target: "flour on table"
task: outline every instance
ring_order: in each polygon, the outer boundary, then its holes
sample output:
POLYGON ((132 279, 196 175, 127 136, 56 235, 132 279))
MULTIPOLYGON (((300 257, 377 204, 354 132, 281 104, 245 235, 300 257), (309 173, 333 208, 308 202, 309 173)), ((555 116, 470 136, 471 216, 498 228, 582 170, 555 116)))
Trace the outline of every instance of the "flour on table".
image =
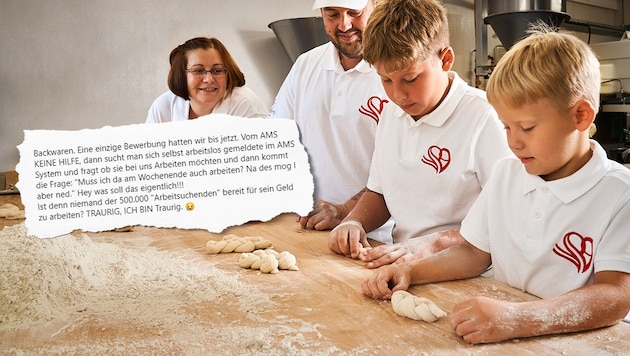
POLYGON ((242 354, 251 353, 306 355, 322 348, 328 350, 322 355, 340 351, 329 344, 304 340, 304 333, 315 333, 315 339, 321 338, 316 326, 298 319, 279 320, 262 316, 277 314, 276 303, 271 300, 281 295, 261 291, 261 286, 239 282, 238 274, 223 271, 210 261, 186 259, 176 252, 161 251, 147 246, 121 246, 107 242, 96 242, 86 234, 66 235, 48 239, 27 236, 25 225, 21 223, 0 230, 0 335, 12 335, 49 322, 71 320, 69 324, 25 349, 12 347, 12 343, 2 343, 3 350, 9 353, 92 354, 140 353, 175 354, 206 354, 210 351, 233 350, 242 354), (120 336, 113 340, 103 337, 69 343, 52 342, 67 333, 81 329, 88 320, 105 325, 102 332, 106 334, 109 327, 119 327, 145 331, 140 339, 120 336), (245 315, 247 320, 233 320, 224 317, 219 324, 187 310, 203 308, 208 303, 223 305, 217 310, 236 310, 245 315))
MULTIPOLYGON (((0 230, 0 328, 20 328, 39 321, 48 321, 73 312, 86 311, 102 313, 114 310, 122 316, 131 315, 140 323, 145 325, 172 323, 177 323, 181 317, 177 310, 187 304, 216 299, 226 294, 245 296, 253 293, 254 286, 241 284, 212 265, 199 266, 165 252, 152 249, 135 249, 123 248, 113 244, 93 242, 85 233, 79 236, 65 235, 52 239, 43 239, 27 236, 23 223, 0 230), (169 317, 161 321, 158 315, 172 313, 169 317)), ((271 305, 248 305, 248 309, 263 310, 271 305)))

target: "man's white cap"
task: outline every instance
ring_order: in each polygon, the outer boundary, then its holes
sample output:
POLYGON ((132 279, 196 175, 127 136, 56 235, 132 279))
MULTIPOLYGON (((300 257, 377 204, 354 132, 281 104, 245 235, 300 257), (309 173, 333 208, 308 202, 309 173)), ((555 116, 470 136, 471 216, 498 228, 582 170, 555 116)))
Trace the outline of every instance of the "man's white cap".
POLYGON ((312 10, 315 10, 326 7, 339 7, 351 9, 356 10, 361 10, 365 8, 367 4, 368 0, 315 0, 313 5, 312 10))

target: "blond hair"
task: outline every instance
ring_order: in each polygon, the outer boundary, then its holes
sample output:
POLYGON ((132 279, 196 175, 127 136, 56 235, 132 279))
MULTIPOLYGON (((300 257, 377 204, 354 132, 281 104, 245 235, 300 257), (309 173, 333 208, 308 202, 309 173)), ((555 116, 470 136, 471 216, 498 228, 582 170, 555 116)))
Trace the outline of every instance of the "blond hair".
POLYGON ((486 88, 488 101, 492 104, 498 103, 508 106, 518 108, 525 104, 530 104, 544 98, 551 100, 558 110, 564 111, 573 106, 578 100, 583 99, 591 103, 597 113, 599 105, 600 74, 599 63, 595 55, 587 44, 573 35, 566 33, 555 32, 553 28, 543 24, 535 24, 530 29, 529 36, 518 42, 502 57, 492 73, 486 88))
POLYGON ((424 61, 432 55, 438 56, 442 49, 449 46, 449 31, 446 10, 437 0, 379 0, 367 23, 363 36, 364 58, 370 64, 379 64, 388 72, 403 70, 416 63, 424 61))

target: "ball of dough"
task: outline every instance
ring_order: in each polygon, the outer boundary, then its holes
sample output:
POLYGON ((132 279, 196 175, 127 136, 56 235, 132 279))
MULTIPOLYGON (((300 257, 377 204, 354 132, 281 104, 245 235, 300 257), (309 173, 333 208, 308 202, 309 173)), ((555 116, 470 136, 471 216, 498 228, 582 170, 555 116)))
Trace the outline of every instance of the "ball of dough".
POLYGON ((420 320, 428 322, 433 322, 446 315, 447 314, 429 299, 415 296, 406 291, 399 290, 393 293, 391 300, 393 309, 396 314, 416 320, 420 320))

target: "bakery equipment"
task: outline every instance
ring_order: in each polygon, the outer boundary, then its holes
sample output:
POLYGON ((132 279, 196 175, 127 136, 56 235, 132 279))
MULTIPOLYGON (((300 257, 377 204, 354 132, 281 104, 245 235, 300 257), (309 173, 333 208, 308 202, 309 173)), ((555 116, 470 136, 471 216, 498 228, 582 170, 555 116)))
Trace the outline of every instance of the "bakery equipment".
POLYGON ((329 40, 323 25, 323 21, 321 17, 304 17, 300 18, 293 18, 278 20, 271 23, 268 26, 274 33, 292 62, 294 62, 300 54, 326 42, 329 40))

